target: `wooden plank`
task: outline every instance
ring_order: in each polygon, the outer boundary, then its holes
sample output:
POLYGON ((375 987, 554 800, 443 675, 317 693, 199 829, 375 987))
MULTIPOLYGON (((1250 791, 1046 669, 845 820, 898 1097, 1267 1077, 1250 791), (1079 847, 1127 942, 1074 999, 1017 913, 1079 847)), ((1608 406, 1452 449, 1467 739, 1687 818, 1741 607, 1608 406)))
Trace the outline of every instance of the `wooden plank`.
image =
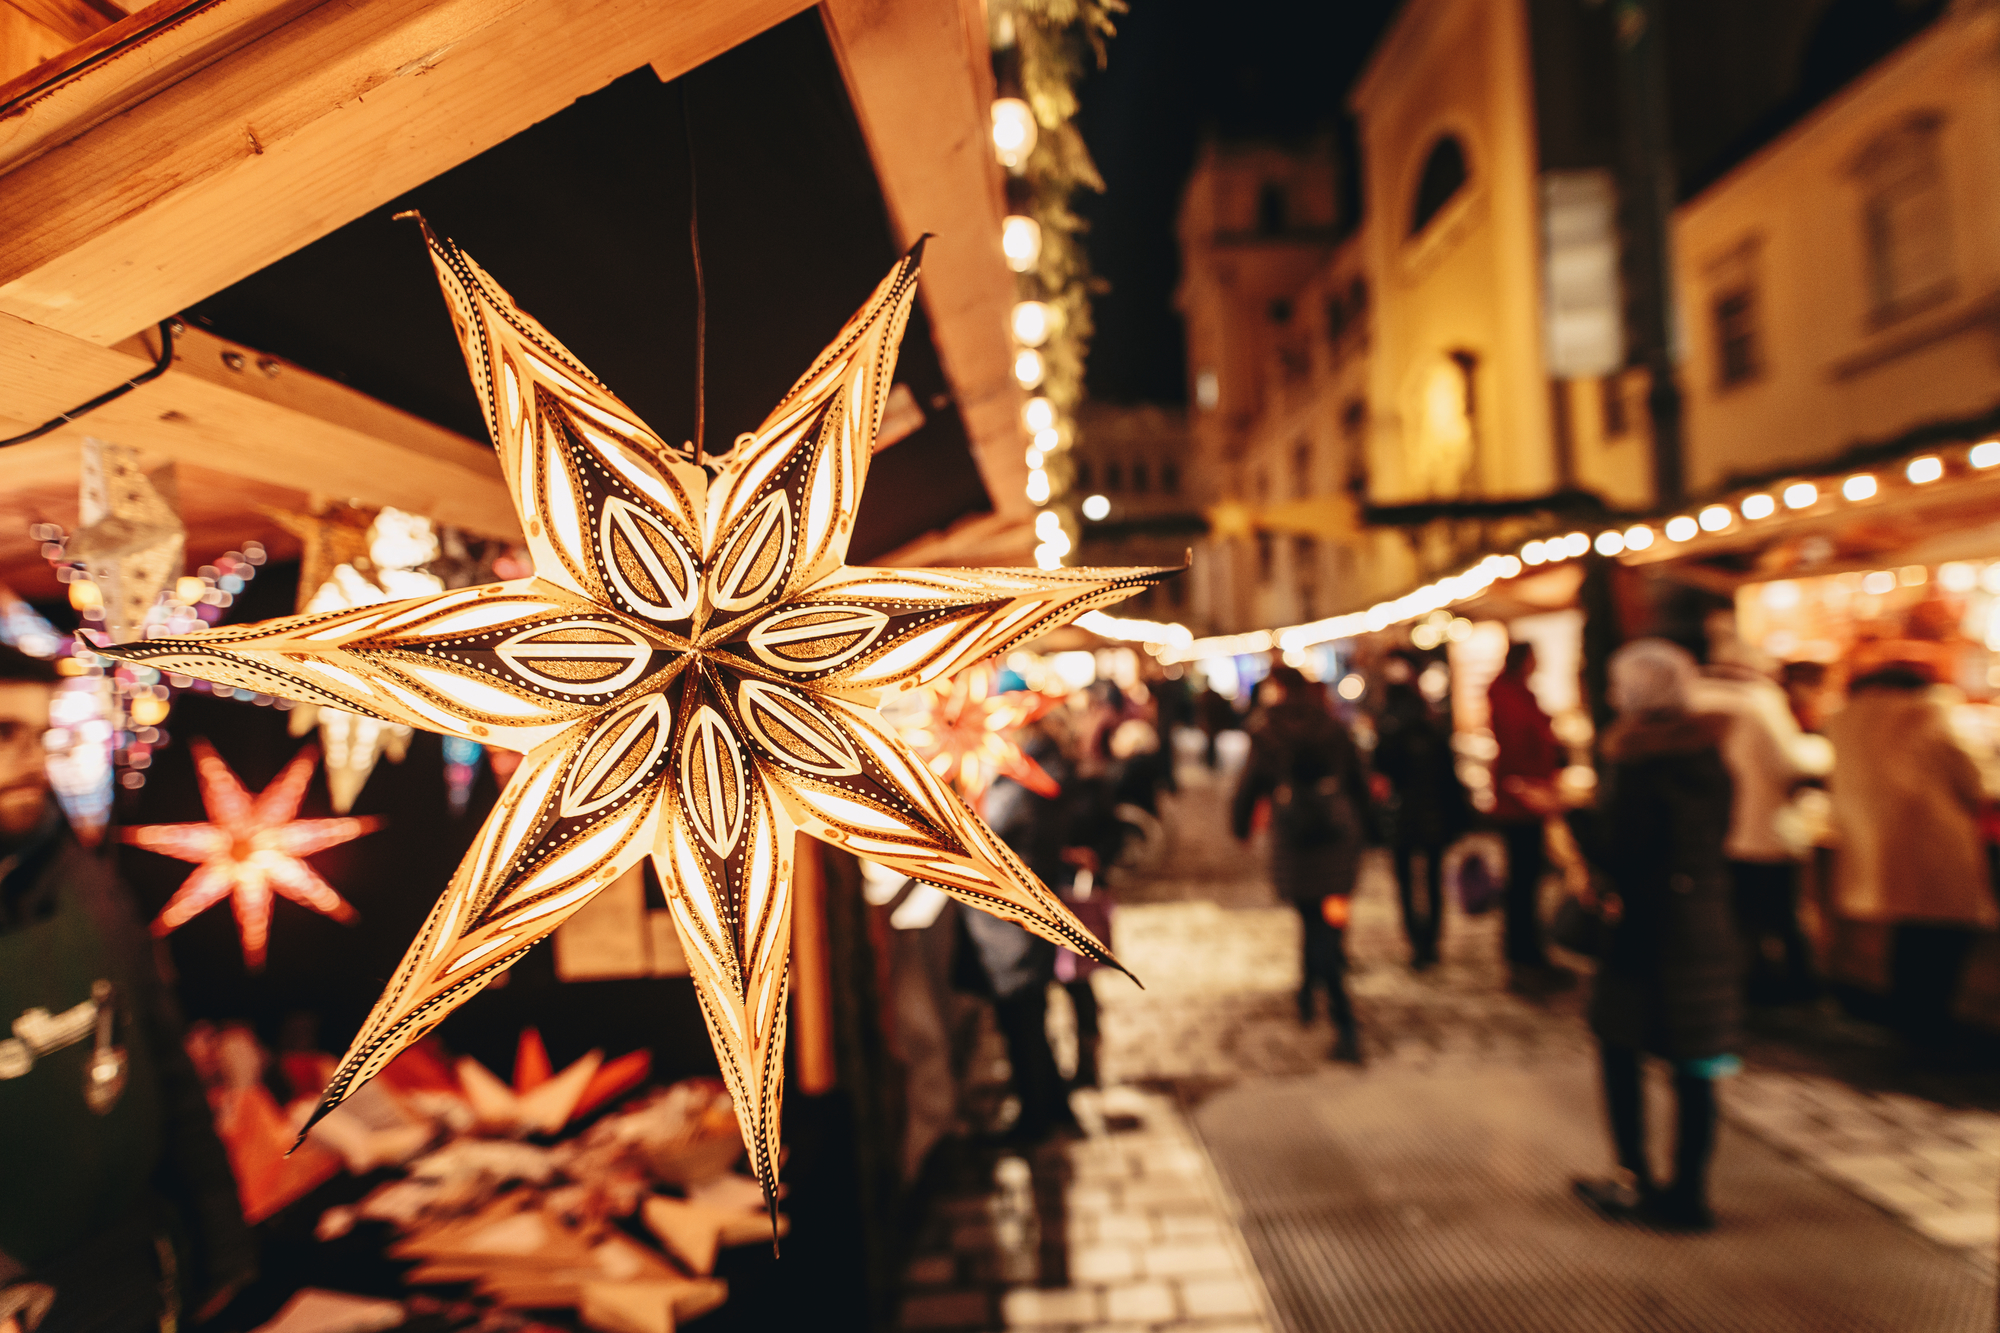
POLYGON ((73 138, 321 2, 317 0, 158 0, 0 85, 0 170, 12 169, 56 144, 73 138))
MULTIPOLYGON (((90 434, 148 452, 260 482, 378 506, 394 505, 489 536, 518 537, 518 522, 497 460, 489 448, 290 364, 192 328, 178 339, 172 370, 38 441, 0 450, 0 491, 53 484, 76 477, 76 443, 90 434)), ((151 366, 158 352, 150 337, 110 349, 0 314, 0 415, 0 437, 16 434, 128 379, 151 366)))
POLYGON ((0 310, 107 346, 274 261, 552 114, 576 99, 649 62, 677 75, 807 7, 801 0, 336 0, 314 9, 0 177, 0 310))
POLYGON ((935 566, 1016 566, 1033 564, 1032 548, 1038 543, 1030 520, 1023 516, 984 513, 968 515, 943 529, 923 535, 876 559, 873 564, 900 567, 935 566))
POLYGON ((25 16, 72 42, 84 42, 116 20, 107 17, 82 0, 0 0, 25 16))
POLYGON ((900 241, 907 246, 926 231, 934 234, 925 251, 922 294, 943 369, 949 379, 995 512, 1017 517, 1034 512, 1026 497, 1025 433, 1018 414, 1024 397, 1012 379, 1008 319, 1015 296, 1015 281, 1000 251, 1000 226, 1005 213, 1002 175, 990 148, 989 109, 993 91, 981 6, 971 0, 826 0, 820 6, 900 241))

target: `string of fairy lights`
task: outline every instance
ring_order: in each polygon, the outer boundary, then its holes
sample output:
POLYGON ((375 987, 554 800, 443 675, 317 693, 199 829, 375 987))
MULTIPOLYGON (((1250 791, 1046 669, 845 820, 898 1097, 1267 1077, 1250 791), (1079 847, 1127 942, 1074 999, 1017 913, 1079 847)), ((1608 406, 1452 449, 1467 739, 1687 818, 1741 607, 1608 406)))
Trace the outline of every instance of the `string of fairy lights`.
POLYGON ((1140 643, 1165 664, 1276 651, 1293 658, 1318 645, 1418 621, 1419 646, 1433 647, 1457 627, 1456 619, 1440 613, 1483 594, 1496 583, 1595 554, 1602 557, 1655 559, 1704 538, 1724 539, 1781 515, 1808 519, 1880 502, 1895 492, 1909 493, 1952 477, 2000 476, 2000 439, 1990 439, 1958 449, 1925 451, 1886 468, 1787 481, 1775 486, 1755 488, 1665 518, 1596 530, 1581 529, 1529 540, 1516 551, 1490 553, 1471 566, 1365 609, 1287 627, 1197 638, 1184 626, 1094 613, 1075 622, 1104 637, 1140 643))
POLYGON ((1012 377, 1028 396, 1021 415, 1027 442, 1025 496, 1035 507, 1035 557, 1038 568, 1059 568, 1075 548, 1078 527, 1067 499, 1076 473, 1069 455, 1076 436, 1075 412, 1083 393, 1083 367, 1092 330, 1090 299, 1093 281, 1079 237, 1083 224, 1069 206, 1076 190, 1104 188, 1073 121, 1077 108, 1075 86, 1090 59, 1102 65, 1121 0, 996 0, 987 11, 997 94, 990 110, 992 147, 1006 175, 1007 212, 999 235, 1002 257, 1016 277, 1016 299, 1008 314, 1012 377))

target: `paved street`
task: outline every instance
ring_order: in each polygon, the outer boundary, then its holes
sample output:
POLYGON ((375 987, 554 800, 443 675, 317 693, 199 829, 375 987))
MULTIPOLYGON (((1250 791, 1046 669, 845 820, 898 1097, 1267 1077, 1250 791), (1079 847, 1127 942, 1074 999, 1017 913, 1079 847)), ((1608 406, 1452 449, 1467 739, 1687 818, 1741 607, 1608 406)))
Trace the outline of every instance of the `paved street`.
MULTIPOLYGON (((1077 1099, 1087 1137, 1016 1156, 965 1150, 949 1165, 908 1275, 905 1328, 1332 1329, 1990 1329, 2000 1217, 2000 1119, 1974 1088, 1860 1089, 1814 1047, 1754 1042, 1747 1072, 1727 1083, 1714 1182, 1718 1232, 1695 1240, 1605 1224, 1569 1196, 1568 1178, 1609 1166, 1580 992, 1532 1005, 1503 991, 1495 918, 1447 920, 1443 966, 1419 976, 1406 969, 1386 861, 1367 865, 1349 936, 1367 1065, 1331 1066, 1327 1019, 1302 1029, 1296 1014, 1298 923, 1222 827, 1222 785, 1201 770, 1184 771, 1184 789, 1162 818, 1170 843, 1153 874, 1120 885, 1114 947, 1147 988, 1101 972, 1104 1093, 1077 1099)), ((1672 1106, 1656 1072, 1652 1124, 1662 1148, 1672 1106)))

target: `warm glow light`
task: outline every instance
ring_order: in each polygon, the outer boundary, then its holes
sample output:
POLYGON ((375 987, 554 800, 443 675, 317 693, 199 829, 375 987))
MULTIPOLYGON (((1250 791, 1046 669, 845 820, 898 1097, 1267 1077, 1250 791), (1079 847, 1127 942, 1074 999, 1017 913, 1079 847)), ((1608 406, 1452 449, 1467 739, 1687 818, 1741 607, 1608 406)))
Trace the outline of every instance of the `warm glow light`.
POLYGON ((2000 440, 1988 440, 1976 445, 1969 451, 1968 460, 1971 466, 1977 469, 1986 469, 2000 464, 2000 440))
POLYGON ((206 589, 206 585, 200 577, 190 575, 179 578, 174 585, 174 599, 185 606, 197 605, 206 589))
POLYGON ((998 159, 1009 171, 1017 171, 1025 165, 1037 142, 1038 130, 1032 111, 1026 102, 1017 98, 996 99, 991 108, 992 138, 998 159))
POLYGON ((1343 700, 1353 701, 1361 698, 1366 688, 1366 681, 1359 673, 1350 673, 1343 677, 1336 687, 1336 691, 1343 700))
POLYGON ((1520 552, 1520 558, 1526 565, 1533 566, 1543 564, 1548 558, 1545 543, 1536 539, 1525 544, 1520 552))
POLYGON ((1514 556, 1502 556, 1496 563, 1497 578, 1508 579, 1518 576, 1522 571, 1522 561, 1514 556))
POLYGON ((1060 515, 1054 511, 1044 510, 1036 515, 1034 522, 1034 530, 1039 540, 1046 542, 1055 542, 1063 533, 1060 515))
POLYGON ((1626 548, 1632 551, 1642 551, 1647 549, 1654 543, 1654 533, 1650 527, 1640 524, 1628 528, 1623 535, 1626 548))
POLYGON ((1884 570, 1869 573, 1862 580, 1863 592, 1873 595, 1884 595, 1894 590, 1897 585, 1897 578, 1893 571, 1884 570))
POLYGON ((1849 501, 1861 501, 1875 496, 1878 489, 1876 478, 1871 474, 1862 473, 1850 476, 1842 483, 1842 494, 1849 501))
POLYGON ((1770 495, 1760 493, 1745 497, 1739 507, 1744 518, 1750 520, 1761 520, 1769 517, 1776 511, 1776 503, 1770 495))
POLYGON ((1818 500, 1818 492, 1816 486, 1808 482, 1798 482, 1787 486, 1783 492, 1783 498, 1787 507, 1793 509, 1802 509, 1813 505, 1818 500))
POLYGON ((1038 434, 1043 431, 1053 429, 1056 421, 1056 412, 1053 404, 1047 397, 1035 397, 1028 400, 1023 409, 1023 421, 1029 431, 1038 434))
POLYGON ((1698 519, 1700 528, 1707 531, 1719 531, 1728 527, 1733 519, 1732 512, 1725 506, 1717 504, 1706 507, 1699 512, 1698 519))
POLYGON ((1035 469, 1029 473, 1026 485, 1026 496, 1035 504, 1046 503, 1050 495, 1050 485, 1047 473, 1044 469, 1035 469))
POLYGON ((1591 548, 1591 538, 1583 532, 1573 532, 1562 539, 1563 549, 1563 555, 1570 557, 1579 557, 1585 555, 1591 548))
POLYGON ((1927 484, 1941 479, 1944 473, 1944 465, 1942 459, 1935 456, 1925 456, 1911 460, 1906 469, 1906 477, 1913 484, 1927 484))
POLYGON ((1621 534, 1613 531, 1607 531, 1599 534, 1594 543, 1596 551, 1606 557, 1619 555, 1625 548, 1625 543, 1621 534))
POLYGON ((1106 518, 1110 511, 1110 503, 1107 497, 1101 494, 1094 494, 1085 498, 1080 508, 1085 518, 1096 521, 1106 518))
POLYGON ((1026 451, 1025 458, 1026 464, 1031 470, 1042 468, 1046 459, 1041 449, 1031 446, 1026 451))
POLYGON ((1010 269, 1015 272, 1025 272, 1034 268, 1039 258, 1042 242, 1040 225, 1035 219, 1020 215, 1010 215, 1003 221, 1001 240, 1003 254, 1010 269))
POLYGON ((1039 352, 1032 349, 1021 349, 1013 362, 1013 372, 1018 383, 1024 388, 1032 388, 1039 384, 1043 378, 1045 371, 1043 359, 1039 352))
POLYGON ((1010 326, 1015 340, 1028 347, 1040 347, 1047 339, 1052 329, 1052 311, 1048 305, 1040 301, 1029 300, 1016 303, 1011 312, 1010 326))
POLYGON ((1060 568, 1062 563, 1062 553, 1052 546, 1047 544, 1036 546, 1034 553, 1038 569, 1053 569, 1060 568))
POLYGON ((1054 452, 1059 446, 1060 441, 1059 432, 1053 427, 1038 430, 1034 433, 1033 444, 1046 455, 1054 452))
POLYGON ((1686 515, 1681 515, 1668 520, 1664 528, 1666 539, 1676 542, 1684 542, 1693 538, 1699 530, 1699 526, 1694 518, 1686 515))
POLYGON ((1956 561, 1942 564, 1938 570, 1938 581, 1945 591, 1961 594, 1972 591, 1978 584, 1979 574, 1975 566, 1966 562, 1956 561))

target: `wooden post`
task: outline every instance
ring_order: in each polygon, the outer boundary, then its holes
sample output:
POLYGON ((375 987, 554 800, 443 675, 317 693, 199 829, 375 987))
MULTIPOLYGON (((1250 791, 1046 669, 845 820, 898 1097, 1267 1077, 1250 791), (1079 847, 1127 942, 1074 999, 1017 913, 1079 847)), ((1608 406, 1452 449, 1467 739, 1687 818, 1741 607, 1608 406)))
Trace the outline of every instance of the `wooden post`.
POLYGON ((795 1085, 800 1093, 810 1096, 832 1091, 837 1082, 831 985, 831 965, 826 900, 826 879, 820 843, 801 833, 795 844, 791 936, 792 1031, 789 1044, 795 1059, 795 1085))

